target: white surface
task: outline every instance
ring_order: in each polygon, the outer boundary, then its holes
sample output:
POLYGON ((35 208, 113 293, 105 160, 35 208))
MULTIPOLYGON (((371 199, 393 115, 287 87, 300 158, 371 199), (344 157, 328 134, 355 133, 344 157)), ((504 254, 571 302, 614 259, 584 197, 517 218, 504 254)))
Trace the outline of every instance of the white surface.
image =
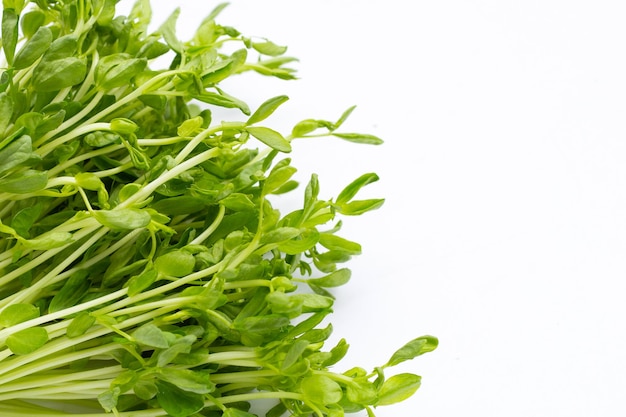
MULTIPOLYGON (((377 409, 378 417, 444 416, 493 417, 625 416, 626 335, 623 281, 626 268, 626 75, 626 27, 623 22, 626 5, 618 1, 479 1, 233 0, 220 19, 247 34, 263 36, 290 47, 290 54, 299 57, 299 82, 270 82, 246 78, 228 91, 254 104, 281 93, 292 97, 270 121, 287 131, 293 123, 308 117, 334 119, 351 104, 359 105, 344 129, 377 134, 387 141, 382 147, 359 146, 330 139, 296 145, 292 156, 304 183, 312 171, 320 174, 322 194, 329 197, 361 172, 376 171, 382 180, 367 187, 366 195, 386 197, 387 202, 379 211, 345 221, 344 236, 362 243, 365 252, 351 263, 353 281, 339 291, 334 318, 336 336, 346 337, 353 347, 343 366, 382 364, 398 346, 418 335, 431 334, 440 337, 440 348, 399 368, 423 375, 423 387, 407 403, 377 409)), ((181 31, 190 30, 216 3, 204 0, 154 1, 156 21, 161 21, 176 4, 183 4, 181 31)))

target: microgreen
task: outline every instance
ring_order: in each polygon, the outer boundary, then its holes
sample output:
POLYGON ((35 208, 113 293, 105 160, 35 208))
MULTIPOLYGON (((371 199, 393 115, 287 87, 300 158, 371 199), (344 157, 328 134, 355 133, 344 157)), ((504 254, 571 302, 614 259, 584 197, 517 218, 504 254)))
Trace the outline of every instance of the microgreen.
POLYGON ((249 37, 216 21, 226 4, 216 5, 189 40, 181 40, 176 32, 178 9, 153 32, 148 32, 151 16, 149 0, 138 0, 127 16, 116 15, 115 0, 3 0, 0 75, 0 416, 52 416, 64 412, 90 416, 254 416, 252 406, 259 400, 276 402, 266 416, 338 416, 363 410, 372 417, 375 407, 403 401, 416 391, 422 378, 407 372, 385 378, 386 369, 435 349, 438 340, 430 335, 411 340, 371 373, 357 367, 344 372, 330 370, 343 360, 349 346, 344 339, 325 351, 333 326, 327 322, 336 301, 331 289, 348 283, 352 272, 342 265, 361 252, 361 245, 340 235, 341 217, 359 215, 381 207, 383 199, 357 199, 361 188, 378 180, 377 174, 367 173, 348 183, 335 199, 321 199, 319 180, 314 173, 304 188, 302 207, 285 214, 274 206, 274 196, 299 189, 289 154, 297 148, 295 141, 330 136, 357 143, 378 145, 383 142, 373 135, 340 131, 355 107, 347 109, 336 122, 306 118, 284 134, 265 123, 289 99, 284 94, 271 97, 253 110, 243 99, 225 92, 219 82, 247 71, 290 81, 296 77, 286 47, 263 38, 249 37), (239 119, 213 121, 212 111, 219 107, 239 110, 239 119))

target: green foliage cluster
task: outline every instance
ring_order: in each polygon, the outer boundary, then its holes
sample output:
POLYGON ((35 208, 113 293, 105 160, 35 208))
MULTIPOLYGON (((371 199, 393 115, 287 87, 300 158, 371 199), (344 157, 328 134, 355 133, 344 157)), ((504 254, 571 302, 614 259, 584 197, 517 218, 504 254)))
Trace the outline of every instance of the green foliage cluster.
POLYGON ((155 31, 150 33, 151 10, 149 0, 138 0, 127 17, 115 14, 116 0, 3 0, 0 88, 0 416, 55 416, 68 413, 85 416, 170 417, 205 416, 250 417, 250 407, 259 399, 276 401, 266 416, 338 416, 363 410, 373 417, 375 407, 405 400, 419 388, 420 376, 406 373, 385 377, 385 369, 437 348, 437 339, 427 335, 408 342, 383 365, 369 372, 357 367, 341 373, 330 370, 348 352, 345 340, 324 351, 333 327, 326 322, 335 301, 331 288, 348 283, 351 271, 341 265, 362 251, 359 244, 340 236, 341 216, 359 215, 382 206, 383 199, 357 199, 359 189, 379 179, 374 173, 364 174, 345 187, 334 200, 321 199, 315 174, 305 186, 302 208, 283 215, 270 201, 273 196, 297 189, 289 154, 294 139, 332 136, 357 143, 380 144, 376 136, 339 131, 353 108, 348 109, 336 122, 306 118, 285 136, 264 123, 288 98, 281 95, 269 99, 252 112, 244 100, 230 95, 219 86, 224 79, 248 71, 288 80, 296 77, 285 48, 265 39, 248 38, 235 29, 215 22, 224 5, 219 5, 206 17, 190 40, 181 41, 175 32, 178 10, 155 31), (213 121, 211 108, 239 109, 240 120, 213 121), (155 68, 166 57, 169 68, 155 68))

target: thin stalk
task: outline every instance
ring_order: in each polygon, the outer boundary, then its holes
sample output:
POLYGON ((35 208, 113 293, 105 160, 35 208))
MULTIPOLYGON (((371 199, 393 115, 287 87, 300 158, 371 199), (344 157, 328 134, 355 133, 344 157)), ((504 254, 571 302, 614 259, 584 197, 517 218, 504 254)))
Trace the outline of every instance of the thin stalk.
MULTIPOLYGON (((60 273, 80 256, 109 230, 105 228, 97 232, 99 227, 84 229, 76 233, 74 237, 76 242, 89 235, 93 236, 84 243, 73 253, 51 271, 46 274, 44 278, 36 282, 22 292, 15 294, 0 301, 0 312, 9 304, 13 303, 24 302, 31 294, 35 293, 48 285, 53 278, 60 273)), ((65 246, 59 248, 51 249, 44 252, 36 258, 31 261, 0 278, 0 287, 8 283, 53 257, 63 250, 65 246)))
POLYGON ((60 126, 44 135, 32 145, 36 147, 40 146, 58 134, 66 130, 80 121, 90 113, 98 104, 104 95, 105 93, 99 90, 86 107, 74 116, 61 124, 60 126))
POLYGON ((203 243, 207 238, 211 236, 218 227, 223 219, 225 214, 225 206, 220 204, 218 213, 212 224, 208 227, 200 234, 189 243, 192 245, 198 245, 203 243))
POLYGON ((219 148, 213 148, 196 155, 170 170, 165 172, 160 176, 151 182, 147 184, 139 191, 117 206, 120 208, 124 208, 136 203, 140 202, 149 197, 158 187, 188 170, 202 163, 219 155, 222 150, 219 148))
POLYGON ((54 177, 68 168, 79 163, 93 158, 111 153, 120 150, 125 149, 124 145, 119 144, 116 144, 105 147, 89 152, 83 153, 78 156, 68 160, 50 169, 48 172, 49 177, 54 177))
POLYGON ((62 384, 78 381, 100 380, 106 378, 113 378, 123 371, 122 365, 114 365, 85 371, 69 372, 56 375, 39 375, 21 378, 19 381, 2 385, 1 393, 5 393, 15 391, 62 384))
POLYGON ((36 149, 36 153, 42 157, 44 157, 61 145, 73 139, 85 134, 92 132, 106 130, 110 130, 111 126, 110 123, 100 122, 102 123, 94 123, 86 125, 79 127, 36 149))

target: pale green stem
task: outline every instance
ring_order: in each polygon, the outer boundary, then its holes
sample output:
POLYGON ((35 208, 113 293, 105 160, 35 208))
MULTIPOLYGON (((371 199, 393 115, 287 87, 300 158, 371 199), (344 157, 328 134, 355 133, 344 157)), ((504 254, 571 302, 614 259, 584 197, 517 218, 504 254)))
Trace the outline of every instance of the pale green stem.
POLYGON ((218 148, 213 148, 203 152, 176 166, 170 170, 165 172, 159 177, 146 185, 136 193, 120 204, 116 207, 125 208, 134 204, 142 201, 150 196, 158 187, 188 170, 202 163, 219 155, 222 150, 218 148))
POLYGON ((95 73, 95 69, 98 63, 99 59, 99 55, 97 51, 94 51, 92 57, 92 64, 90 68, 89 72, 74 97, 74 101, 80 101, 94 84, 95 73))
POLYGON ((80 162, 91 159, 95 157, 111 153, 120 150, 125 149, 124 145, 119 144, 115 144, 89 152, 80 155, 67 161, 52 168, 48 171, 48 175, 52 177, 63 171, 68 168, 79 163, 80 162))
POLYGON ((50 139, 60 133, 66 130, 83 119, 85 117, 96 107, 104 95, 105 92, 99 91, 84 109, 71 118, 61 124, 60 126, 44 135, 38 140, 34 143, 34 147, 37 147, 45 143, 50 139))
POLYGON ((110 123, 101 122, 103 123, 94 123, 87 125, 82 126, 77 128, 58 138, 38 148, 35 152, 39 155, 43 157, 50 153, 59 146, 71 140, 87 133, 98 131, 106 130, 110 130, 111 126, 110 123))
POLYGON ((93 174, 99 178, 103 178, 118 174, 124 172, 129 169, 133 167, 133 163, 127 161, 131 158, 127 157, 122 160, 123 164, 117 167, 106 170, 94 172, 93 174))
POLYGON ((245 280, 241 281, 229 282, 224 283, 224 288, 225 290, 242 288, 259 287, 259 286, 270 287, 272 283, 266 279, 255 279, 253 280, 245 280))
MULTIPOLYGON (((51 280, 73 262, 108 231, 108 229, 102 230, 96 233, 98 227, 81 230, 74 235, 74 239, 77 241, 83 238, 91 235, 92 237, 78 249, 51 271, 42 279, 34 283, 23 292, 10 296, 0 301, 0 312, 9 304, 24 301, 28 295, 35 292, 48 285, 51 280)), ((64 246, 60 248, 51 249, 44 252, 36 258, 31 261, 0 278, 0 287, 17 278, 23 274, 35 268, 42 263, 56 255, 66 247, 64 246)))
POLYGON ((71 90, 72 88, 71 86, 60 90, 59 91, 55 97, 51 102, 52 103, 54 103, 63 102, 71 90))
POLYGON ((215 219, 209 227, 208 227, 199 235, 190 242, 190 245, 198 245, 203 243, 207 238, 211 236, 213 232, 217 229, 221 222, 224 216, 225 212, 225 207, 220 204, 219 210, 217 215, 215 219))
POLYGON ((41 387, 22 390, 17 392, 4 392, 0 393, 0 401, 4 401, 14 399, 42 399, 46 398, 53 399, 71 399, 81 395, 84 391, 86 395, 93 398, 94 392, 91 392, 95 389, 100 393, 109 388, 111 381, 109 378, 104 380, 88 381, 77 381, 67 384, 56 384, 52 386, 48 386, 42 385, 41 387))
MULTIPOLYGON (((70 352, 53 357, 46 357, 46 355, 37 353, 36 357, 42 360, 33 362, 32 354, 30 355, 17 356, 11 363, 1 366, 0 379, 0 386, 17 379, 44 370, 57 368, 83 359, 96 357, 121 348, 118 343, 111 343, 97 347, 85 349, 74 352, 70 352)), ((70 346, 74 345, 73 342, 70 346)))

